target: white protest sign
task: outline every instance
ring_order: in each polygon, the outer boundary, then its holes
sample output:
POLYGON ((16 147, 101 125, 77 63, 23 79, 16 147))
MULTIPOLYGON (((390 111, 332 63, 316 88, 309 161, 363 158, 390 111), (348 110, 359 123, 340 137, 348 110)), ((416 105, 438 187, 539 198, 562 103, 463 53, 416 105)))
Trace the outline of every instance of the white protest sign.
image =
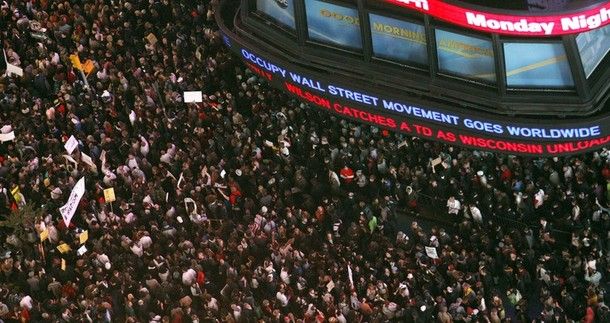
POLYGON ((73 159, 70 155, 63 155, 63 156, 66 160, 67 161, 68 161, 72 163, 76 166, 78 165, 77 161, 73 159))
POLYGON ((14 140, 15 138, 15 136, 14 131, 12 131, 8 133, 4 133, 0 134, 0 142, 4 142, 14 140))
POLYGON ((97 172, 97 167, 90 156, 86 155, 85 153, 81 153, 81 161, 88 165, 89 166, 96 172, 97 172))
POLYGON ((184 91, 183 95, 184 101, 184 103, 196 103, 203 102, 203 98, 202 93, 201 91, 184 91))
POLYGON ((6 74, 10 76, 12 74, 22 77, 23 75, 23 69, 15 65, 8 63, 7 62, 6 74))
POLYGON ((80 256, 87 252, 87 249, 85 245, 82 245, 77 251, 77 255, 80 256))
POLYGON ((442 158, 439 156, 438 158, 431 160, 431 165, 433 173, 435 173, 435 167, 440 164, 442 163, 442 158))
POLYGON ((72 135, 65 144, 64 147, 68 153, 69 154, 71 154, 78 145, 78 140, 72 135))
POLYGON ((73 188, 67 203, 59 209, 65 224, 68 228, 72 218, 85 191, 85 179, 83 176, 76 184, 73 188))
POLYGON ((347 268, 348 273, 348 277, 350 284, 350 285, 353 290, 354 286, 353 277, 353 273, 350 265, 348 263, 347 268))
POLYGON ((438 257, 437 252, 435 247, 425 247, 426 253, 428 256, 429 257, 433 259, 437 259, 438 257))
POLYGON ((196 214, 198 208, 196 203, 192 198, 188 197, 184 199, 185 207, 187 210, 187 212, 189 208, 189 204, 192 204, 193 206, 193 210, 189 213, 192 214, 196 214))
POLYGON ((6 52, 3 48, 3 53, 6 64, 7 65, 6 70, 6 75, 11 76, 9 75, 13 74, 20 76, 23 76, 23 69, 15 65, 9 63, 8 60, 6 53, 6 52))

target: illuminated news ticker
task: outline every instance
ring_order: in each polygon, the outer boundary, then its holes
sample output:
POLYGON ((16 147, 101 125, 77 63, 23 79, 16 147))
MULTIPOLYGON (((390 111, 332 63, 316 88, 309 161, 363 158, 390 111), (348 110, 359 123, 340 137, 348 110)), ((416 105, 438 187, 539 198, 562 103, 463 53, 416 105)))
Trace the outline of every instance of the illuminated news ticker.
POLYGON ((591 121, 570 124, 514 123, 500 117, 481 117, 477 114, 467 114, 435 108, 421 107, 383 96, 328 81, 328 77, 313 76, 278 60, 268 59, 243 46, 239 40, 233 40, 231 48, 244 60, 248 68, 272 85, 313 106, 346 118, 397 132, 475 149, 522 155, 544 156, 549 155, 564 155, 584 152, 602 147, 610 142, 610 116, 591 121))

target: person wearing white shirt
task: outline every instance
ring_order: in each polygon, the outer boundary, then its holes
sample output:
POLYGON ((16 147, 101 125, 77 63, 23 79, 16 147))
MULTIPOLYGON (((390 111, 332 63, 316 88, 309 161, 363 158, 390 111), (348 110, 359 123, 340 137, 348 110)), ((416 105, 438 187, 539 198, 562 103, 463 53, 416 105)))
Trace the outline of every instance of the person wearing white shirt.
POLYGON ((27 310, 31 310, 33 306, 33 299, 28 295, 27 295, 23 297, 20 302, 20 306, 23 308, 26 308, 27 310))
POLYGON ((189 269, 182 273, 182 281, 185 286, 191 286, 196 280, 197 273, 191 268, 189 268, 189 269))
POLYGON ((280 303, 282 307, 286 307, 288 304, 288 299, 286 295, 281 290, 276 293, 276 298, 280 303))
POLYGON ((144 249, 148 249, 152 244, 153 243, 151 238, 147 235, 145 235, 140 238, 139 243, 142 247, 144 249))
POLYGON ((483 223, 482 215, 479 209, 474 205, 470 205, 469 209, 473 220, 478 223, 481 224, 483 223))
POLYGON ((143 254, 143 250, 141 246, 137 243, 133 243, 133 244, 130 249, 136 256, 141 257, 143 254))
POLYGON ((454 196, 450 196, 447 202, 448 214, 450 215, 457 216, 461 208, 461 204, 459 200, 455 199, 455 197, 454 196))

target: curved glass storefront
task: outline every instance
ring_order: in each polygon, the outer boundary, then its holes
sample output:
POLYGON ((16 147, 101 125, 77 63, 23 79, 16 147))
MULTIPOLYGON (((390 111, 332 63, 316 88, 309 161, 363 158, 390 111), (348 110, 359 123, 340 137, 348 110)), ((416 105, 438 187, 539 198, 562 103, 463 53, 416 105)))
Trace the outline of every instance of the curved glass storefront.
POLYGON ((239 2, 221 1, 216 17, 225 44, 262 81, 311 106, 341 117, 405 134, 477 149, 538 156, 572 154, 595 149, 610 144, 610 111, 608 101, 610 82, 608 33, 609 29, 610 4, 594 5, 580 10, 541 16, 497 10, 486 12, 479 8, 456 7, 455 1, 428 0, 342 1, 318 0, 243 0, 239 2), (473 23, 470 29, 459 24, 473 23))

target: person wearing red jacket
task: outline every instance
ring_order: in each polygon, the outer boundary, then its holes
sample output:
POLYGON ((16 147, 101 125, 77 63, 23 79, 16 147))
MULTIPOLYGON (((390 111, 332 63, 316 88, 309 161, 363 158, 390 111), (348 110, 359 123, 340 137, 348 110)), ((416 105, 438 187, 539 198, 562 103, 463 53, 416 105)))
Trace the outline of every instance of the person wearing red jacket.
POLYGON ((350 184, 353 180, 354 178, 354 174, 353 170, 346 165, 340 171, 340 176, 342 179, 346 184, 350 184))

